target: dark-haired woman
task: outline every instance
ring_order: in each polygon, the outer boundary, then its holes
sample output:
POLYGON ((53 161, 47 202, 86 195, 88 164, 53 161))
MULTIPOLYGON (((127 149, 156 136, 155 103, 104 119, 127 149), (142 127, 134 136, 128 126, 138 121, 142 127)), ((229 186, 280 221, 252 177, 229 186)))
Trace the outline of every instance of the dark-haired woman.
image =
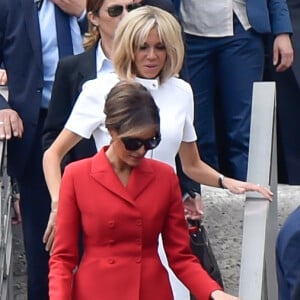
POLYGON ((159 233, 162 237, 170 265, 176 274, 198 299, 233 300, 237 298, 223 292, 217 283, 212 280, 192 254, 189 245, 188 231, 184 216, 180 189, 177 178, 172 167, 159 161, 144 158, 146 152, 154 149, 160 144, 160 128, 159 111, 150 93, 141 84, 130 82, 120 82, 109 92, 104 109, 106 116, 105 125, 111 137, 110 145, 103 148, 93 157, 70 164, 66 169, 62 180, 53 253, 50 259, 49 288, 50 300, 97 300, 101 299, 114 300, 124 299, 129 300, 150 300, 157 299, 174 300, 167 272, 161 262, 157 252, 159 233), (84 253, 79 262, 78 239, 80 231, 83 235, 84 253))

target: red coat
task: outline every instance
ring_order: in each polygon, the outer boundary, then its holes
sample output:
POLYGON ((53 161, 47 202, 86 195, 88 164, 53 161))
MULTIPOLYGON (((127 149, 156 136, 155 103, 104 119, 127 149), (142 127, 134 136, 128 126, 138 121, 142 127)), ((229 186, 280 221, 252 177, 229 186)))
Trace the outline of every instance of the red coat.
POLYGON ((159 234, 162 233, 163 242, 170 266, 178 277, 192 292, 200 300, 208 300, 211 292, 221 288, 207 274, 190 251, 188 231, 184 217, 180 190, 176 176, 170 166, 154 160, 144 159, 139 166, 133 169, 127 187, 123 186, 116 175, 105 154, 103 149, 97 154, 91 158, 72 163, 65 171, 62 181, 53 254, 50 259, 49 290, 51 300, 169 300, 173 299, 167 272, 161 263, 157 251, 159 234), (84 253, 74 277, 72 272, 78 264, 79 256, 78 249, 79 233, 82 229, 83 233, 84 253))

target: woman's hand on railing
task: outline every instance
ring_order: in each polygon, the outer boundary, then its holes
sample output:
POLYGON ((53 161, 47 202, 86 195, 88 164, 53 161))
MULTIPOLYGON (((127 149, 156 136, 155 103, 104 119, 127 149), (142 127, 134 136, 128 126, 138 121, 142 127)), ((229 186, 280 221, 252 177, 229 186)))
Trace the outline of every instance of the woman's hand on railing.
POLYGON ((212 291, 211 298, 213 300, 240 300, 240 298, 233 296, 224 292, 225 291, 218 290, 213 292, 212 291))
POLYGON ((263 197, 269 200, 269 201, 273 201, 272 200, 273 193, 270 190, 270 189, 264 186, 257 184, 256 184, 249 182, 245 182, 233 179, 228 177, 224 177, 222 181, 223 186, 231 192, 235 194, 242 194, 246 192, 253 191, 257 192, 263 195, 263 197))

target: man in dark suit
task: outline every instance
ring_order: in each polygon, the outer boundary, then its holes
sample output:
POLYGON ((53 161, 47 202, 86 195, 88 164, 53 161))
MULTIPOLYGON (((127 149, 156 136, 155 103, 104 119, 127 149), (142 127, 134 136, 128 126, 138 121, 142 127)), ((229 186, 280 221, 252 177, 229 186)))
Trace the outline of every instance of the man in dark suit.
POLYGON ((9 96, 8 103, 0 94, 0 138, 8 140, 8 169, 9 175, 17 179, 21 195, 21 209, 24 240, 27 263, 28 291, 28 300, 41 300, 48 299, 48 254, 44 249, 42 238, 48 220, 50 209, 50 199, 42 171, 42 147, 41 142, 43 125, 47 112, 48 103, 50 96, 59 49, 57 38, 58 29, 56 21, 56 11, 65 12, 70 16, 64 17, 71 28, 72 34, 71 38, 72 42, 71 48, 76 54, 81 51, 81 35, 77 19, 82 20, 86 1, 80 0, 46 0, 42 1, 26 0, 0 0, 0 63, 7 70, 9 96))
POLYGON ((280 73, 276 72, 272 64, 273 59, 271 46, 272 38, 268 39, 267 50, 267 61, 264 80, 276 81, 277 91, 277 134, 278 156, 278 179, 280 183, 300 185, 300 139, 298 138, 300 130, 299 114, 300 114, 300 0, 287 0, 287 4, 289 9, 293 30, 292 38, 295 55, 295 59, 292 68, 280 73))
POLYGON ((300 275, 300 251, 299 253, 300 245, 300 207, 299 207, 290 214, 281 228, 277 240, 276 248, 277 266, 278 287, 279 295, 279 300, 293 300, 292 296, 295 288, 297 284, 298 279, 300 275))
POLYGON ((173 0, 180 12, 182 17, 186 43, 186 53, 189 70, 190 80, 195 96, 195 125, 202 159, 228 176, 245 180, 247 175, 248 155, 252 93, 253 82, 262 80, 264 65, 264 47, 263 40, 264 34, 270 33, 274 35, 274 63, 278 71, 282 71, 288 68, 293 60, 293 52, 289 35, 292 31, 288 11, 285 0, 270 0, 266 1, 256 0, 232 0, 230 5, 225 1, 217 1, 193 0, 187 1, 173 0))

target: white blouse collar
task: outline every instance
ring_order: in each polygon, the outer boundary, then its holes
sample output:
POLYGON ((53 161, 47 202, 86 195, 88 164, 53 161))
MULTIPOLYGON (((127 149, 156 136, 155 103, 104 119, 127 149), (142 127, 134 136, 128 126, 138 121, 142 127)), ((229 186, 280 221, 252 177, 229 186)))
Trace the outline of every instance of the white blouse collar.
POLYGON ((136 76, 136 81, 141 84, 149 90, 157 90, 159 87, 159 79, 158 77, 154 79, 148 79, 137 77, 136 76))

